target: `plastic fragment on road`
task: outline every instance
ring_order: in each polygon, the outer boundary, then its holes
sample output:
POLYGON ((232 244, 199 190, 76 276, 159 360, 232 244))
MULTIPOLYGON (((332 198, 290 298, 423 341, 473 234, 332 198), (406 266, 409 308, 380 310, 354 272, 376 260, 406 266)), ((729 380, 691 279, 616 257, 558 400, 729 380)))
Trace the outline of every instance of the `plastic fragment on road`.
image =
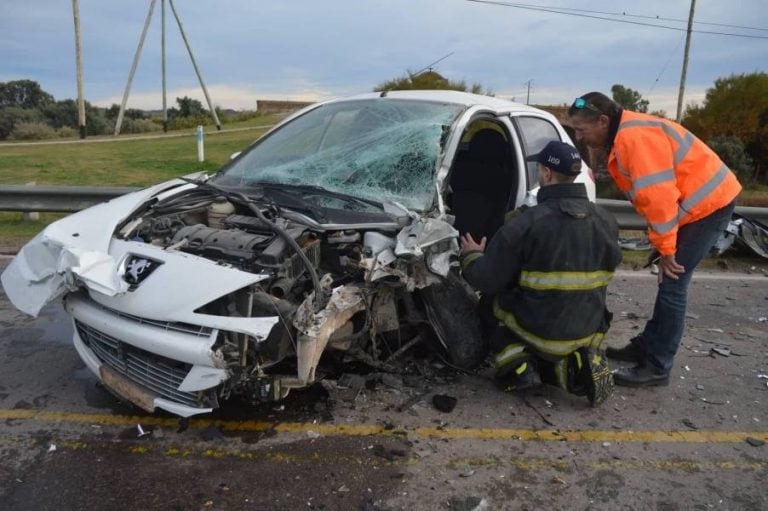
POLYGON ((759 447, 765 445, 766 442, 760 439, 759 439, 752 437, 747 437, 745 440, 748 444, 754 447, 759 447))
POLYGON ((57 448, 55 444, 50 444, 50 445, 47 452, 50 453, 54 452, 58 449, 57 448))
POLYGON ((457 403, 457 398, 447 395, 437 394, 433 396, 432 402, 436 409, 442 412, 447 413, 452 412, 455 407, 457 403))

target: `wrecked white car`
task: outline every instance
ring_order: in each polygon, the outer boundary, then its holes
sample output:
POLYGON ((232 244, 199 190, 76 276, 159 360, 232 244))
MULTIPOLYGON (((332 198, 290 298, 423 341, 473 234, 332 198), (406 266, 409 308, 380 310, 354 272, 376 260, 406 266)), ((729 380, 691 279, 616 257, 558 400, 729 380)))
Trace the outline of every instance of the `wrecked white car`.
MULTIPOLYGON (((185 417, 210 411, 233 394, 252 400, 280 400, 291 389, 307 386, 318 379, 321 357, 344 356, 382 364, 420 338, 431 335, 450 363, 469 368, 486 355, 474 310, 475 297, 457 276, 458 233, 469 231, 478 239, 494 234, 507 212, 530 200, 537 184, 534 164, 525 164, 525 156, 538 151, 551 139, 569 140, 561 125, 547 112, 495 98, 462 93, 413 91, 370 94, 314 105, 285 120, 214 175, 194 175, 153 186, 72 215, 49 226, 24 247, 2 275, 4 290, 18 308, 35 316, 45 304, 60 297, 74 324, 74 346, 85 363, 109 390, 148 411, 160 409, 185 417)), ((585 166, 580 178, 594 199, 594 184, 585 166)))

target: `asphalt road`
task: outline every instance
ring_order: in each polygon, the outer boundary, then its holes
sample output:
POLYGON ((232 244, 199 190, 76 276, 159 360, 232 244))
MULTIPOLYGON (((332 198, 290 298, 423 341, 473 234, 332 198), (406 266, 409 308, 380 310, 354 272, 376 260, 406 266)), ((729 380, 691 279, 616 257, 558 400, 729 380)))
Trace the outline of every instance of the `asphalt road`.
MULTIPOLYGON (((114 400, 85 369, 70 343, 71 327, 58 304, 49 305, 36 320, 18 312, 0 295, 0 510, 121 510, 150 509, 191 510, 352 510, 439 509, 742 510, 768 510, 768 444, 768 406, 768 278, 761 274, 698 274, 692 284, 688 327, 669 388, 620 390, 598 409, 591 409, 586 401, 545 386, 516 395, 499 392, 489 381, 490 371, 475 375, 458 374, 423 355, 408 359, 404 375, 370 376, 360 391, 340 387, 333 378, 304 392, 293 392, 284 403, 255 406, 231 401, 211 416, 191 420, 186 427, 168 415, 147 415, 114 400), (458 405, 449 413, 437 411, 431 401, 436 393, 455 397, 458 405)), ((623 272, 610 287, 610 305, 616 316, 607 342, 618 345, 636 333, 649 311, 656 278, 642 272, 623 272)))

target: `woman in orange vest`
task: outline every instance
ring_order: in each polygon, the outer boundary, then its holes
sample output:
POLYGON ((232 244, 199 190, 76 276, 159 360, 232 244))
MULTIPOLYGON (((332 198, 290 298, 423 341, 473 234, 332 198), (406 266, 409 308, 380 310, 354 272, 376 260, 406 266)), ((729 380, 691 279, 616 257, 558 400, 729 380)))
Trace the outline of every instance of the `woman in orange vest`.
POLYGON ((590 147, 604 149, 608 155, 608 170, 617 185, 629 198, 637 211, 647 222, 650 241, 660 254, 658 288, 653 315, 641 333, 621 349, 607 348, 607 357, 637 363, 635 367, 621 368, 614 373, 615 384, 636 387, 668 385, 670 371, 684 331, 688 286, 695 268, 712 247, 730 219, 741 187, 736 177, 710 148, 679 124, 650 115, 624 110, 610 98, 598 92, 591 92, 576 99, 568 111, 577 139, 590 147))

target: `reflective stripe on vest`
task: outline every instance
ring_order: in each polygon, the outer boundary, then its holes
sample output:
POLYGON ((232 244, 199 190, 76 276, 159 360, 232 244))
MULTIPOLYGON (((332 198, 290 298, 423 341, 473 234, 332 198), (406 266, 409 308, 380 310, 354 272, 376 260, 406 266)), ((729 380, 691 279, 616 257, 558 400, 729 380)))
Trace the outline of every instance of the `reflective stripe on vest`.
POLYGON ((494 356, 495 362, 495 367, 500 368, 520 359, 530 357, 529 353, 525 351, 525 345, 520 343, 513 343, 508 345, 494 356))
POLYGON ((687 212, 694 208, 695 206, 710 194, 724 181, 729 171, 728 167, 724 163, 713 176, 697 190, 680 204, 681 209, 687 212))
POLYGON ((685 135, 681 135, 671 126, 662 121, 644 120, 634 120, 621 123, 618 130, 626 128, 639 127, 655 127, 660 128, 670 137, 676 141, 679 147, 675 153, 673 161, 674 165, 678 165, 687 155, 693 145, 695 138, 692 133, 686 131, 685 135))
POLYGON ((577 272, 550 272, 522 271, 520 275, 519 282, 520 287, 523 287, 536 290, 564 290, 568 291, 591 290, 598 288, 607 286, 613 277, 613 272, 609 271, 577 272))
POLYGON ((498 296, 494 299, 493 306, 495 316, 503 322, 505 326, 518 336, 522 340, 536 350, 543 353, 554 356, 566 356, 581 347, 590 347, 598 349, 604 337, 604 333, 598 332, 581 338, 568 340, 546 339, 536 335, 528 331, 521 327, 512 313, 503 309, 499 304, 498 296))
POLYGON ((715 190, 725 179, 729 171, 728 166, 722 165, 718 171, 705 183, 679 205, 678 211, 674 218, 668 222, 657 224, 650 224, 650 227, 659 234, 664 234, 674 229, 678 224, 687 214, 693 208, 715 190))
POLYGON ((635 196, 637 191, 646 187, 661 183, 668 181, 675 181, 675 173, 674 169, 666 169, 655 173, 644 176, 633 181, 633 189, 631 193, 635 196))
POLYGON ((483 256, 483 252, 479 251, 474 251, 476 252, 471 252, 462 258, 461 257, 460 263, 462 271, 466 271, 469 266, 475 261, 483 256))

